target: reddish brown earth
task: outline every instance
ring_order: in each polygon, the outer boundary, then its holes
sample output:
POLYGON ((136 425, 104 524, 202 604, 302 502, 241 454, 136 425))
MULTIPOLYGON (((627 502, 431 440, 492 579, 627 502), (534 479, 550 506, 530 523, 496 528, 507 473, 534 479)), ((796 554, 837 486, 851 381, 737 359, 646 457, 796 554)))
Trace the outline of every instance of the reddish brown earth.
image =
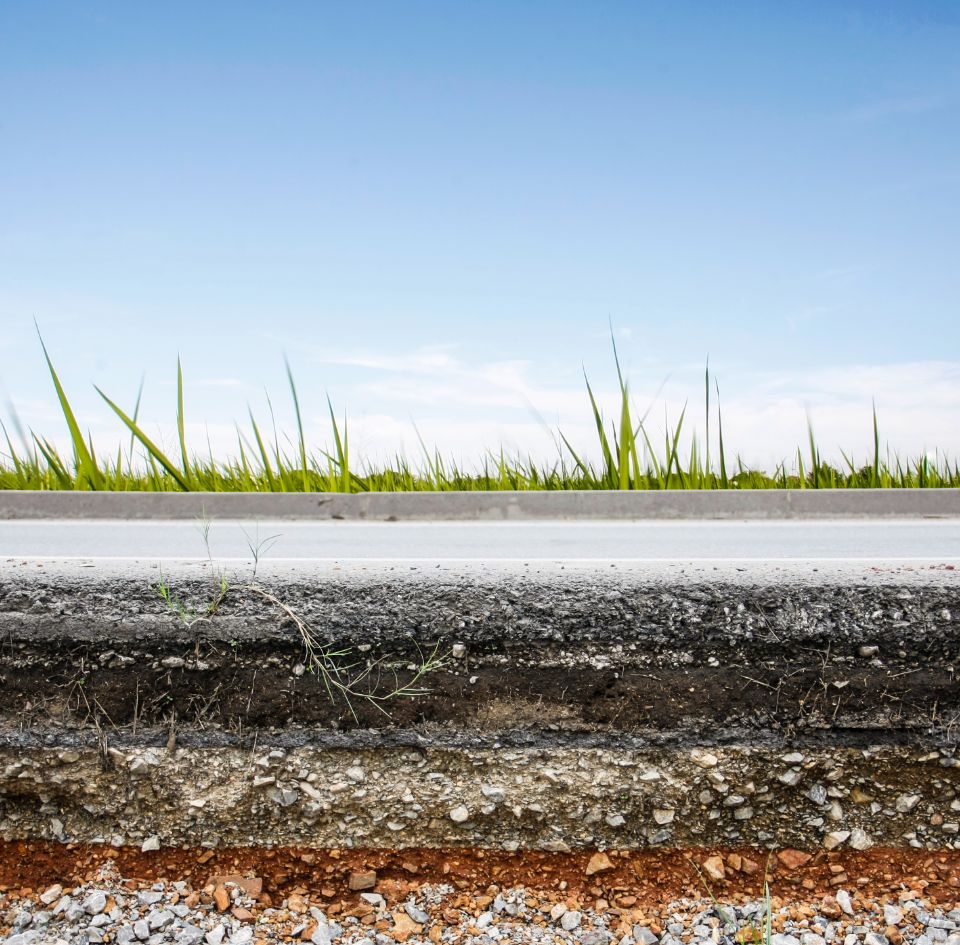
POLYGON ((90 880, 104 863, 112 860, 121 875, 135 880, 186 880, 199 889, 213 876, 236 875, 262 878, 264 896, 274 900, 299 892, 327 900, 330 914, 355 906, 358 893, 350 889, 351 876, 370 871, 376 872, 376 889, 388 899, 400 900, 422 884, 444 882, 471 896, 489 895, 489 887, 506 888, 520 886, 547 896, 572 897, 585 903, 600 899, 614 906, 655 905, 685 896, 702 897, 707 890, 727 900, 762 896, 766 880, 774 896, 810 900, 844 887, 866 889, 873 898, 912 889, 931 902, 948 904, 960 901, 960 852, 875 848, 865 852, 843 851, 805 853, 789 850, 774 852, 753 848, 713 850, 703 848, 643 851, 608 851, 592 861, 601 868, 587 875, 595 850, 567 854, 466 849, 344 850, 247 847, 218 849, 169 849, 145 854, 136 849, 36 841, 0 842, 0 891, 26 895, 54 884, 73 885, 90 880), (717 856, 722 857, 724 878, 708 878, 705 863, 716 872, 717 856))

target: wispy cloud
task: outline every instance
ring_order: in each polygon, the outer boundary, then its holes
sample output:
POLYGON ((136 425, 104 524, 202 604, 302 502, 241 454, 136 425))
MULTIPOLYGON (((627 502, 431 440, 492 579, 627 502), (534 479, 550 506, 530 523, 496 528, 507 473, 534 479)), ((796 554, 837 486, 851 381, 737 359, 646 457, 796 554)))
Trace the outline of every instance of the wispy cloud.
POLYGON ((474 362, 456 355, 457 345, 436 345, 421 347, 405 353, 376 353, 369 350, 318 355, 315 360, 319 363, 361 368, 376 373, 358 378, 357 385, 359 390, 386 403, 411 406, 429 404, 448 410, 454 406, 493 409, 525 409, 554 413, 575 405, 582 397, 582 393, 572 396, 570 390, 536 382, 532 377, 533 363, 529 360, 517 359, 474 362))
POLYGON ((241 379, 230 377, 221 377, 219 378, 202 378, 190 382, 190 386, 200 388, 219 388, 234 389, 244 387, 244 383, 241 379))
POLYGON ((937 111, 955 106, 959 100, 956 94, 937 93, 885 98, 855 106, 847 110, 844 114, 852 121, 866 123, 880 121, 891 117, 919 115, 937 111))
POLYGON ((423 346, 403 354, 376 352, 368 350, 315 354, 311 359, 317 363, 364 368, 372 370, 424 374, 442 374, 460 365, 452 353, 458 348, 456 344, 423 346))

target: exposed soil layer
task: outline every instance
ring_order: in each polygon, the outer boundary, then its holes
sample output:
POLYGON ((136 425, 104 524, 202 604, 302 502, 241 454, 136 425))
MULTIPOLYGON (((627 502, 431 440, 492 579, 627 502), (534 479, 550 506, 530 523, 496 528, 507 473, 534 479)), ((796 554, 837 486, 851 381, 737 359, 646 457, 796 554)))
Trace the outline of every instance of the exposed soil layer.
POLYGON ((608 846, 637 850, 785 844, 827 851, 896 847, 952 851, 960 845, 960 684, 960 585, 955 571, 865 573, 856 579, 686 579, 681 568, 662 581, 600 571, 544 575, 386 572, 281 579, 265 572, 262 587, 231 583, 222 600, 211 569, 196 567, 170 577, 167 603, 158 596, 150 570, 61 578, 8 566, 0 574, 0 838, 114 843, 121 857, 143 844, 228 849, 249 844, 377 849, 478 847, 563 852, 608 846), (347 682, 370 669, 351 697, 329 697, 304 644, 307 625, 315 654, 341 648, 333 659, 347 682), (445 665, 417 683, 430 691, 377 706, 367 700, 411 679, 419 662, 435 648, 445 665))
POLYGON ((602 898, 613 901, 624 895, 636 896, 639 905, 660 903, 686 896, 703 896, 702 864, 713 855, 724 857, 724 879, 709 879, 709 886, 725 901, 741 896, 762 897, 765 879, 774 895, 812 897, 833 892, 840 886, 869 888, 871 896, 894 895, 904 889, 922 890, 927 899, 955 903, 960 895, 960 852, 877 848, 861 853, 812 851, 808 862, 789 867, 805 858, 754 847, 643 851, 607 851, 610 868, 587 876, 593 851, 564 854, 529 852, 508 853, 478 849, 333 850, 300 847, 292 848, 235 847, 217 849, 183 848, 144 853, 128 848, 33 841, 0 843, 0 889, 41 889, 55 883, 66 885, 83 882, 110 860, 122 875, 139 880, 186 880, 199 888, 212 876, 237 874, 262 878, 264 891, 273 897, 286 896, 299 888, 349 908, 359 900, 349 887, 351 874, 375 870, 378 891, 390 900, 402 900, 409 891, 428 883, 448 883, 472 896, 487 893, 490 885, 502 889, 520 885, 537 892, 558 892, 584 900, 602 898))
POLYGON ((864 573, 855 581, 810 573, 807 581, 769 576, 763 583, 685 575, 681 567, 668 582, 606 572, 506 575, 382 570, 375 574, 328 571, 313 581, 273 576, 260 587, 232 583, 222 600, 210 569, 197 565, 170 579, 168 604, 155 591, 160 572, 145 566, 122 578, 109 571, 67 578, 7 564, 0 575, 0 718, 16 726, 45 725, 78 728, 95 721, 112 728, 176 724, 232 731, 312 726, 322 729, 408 728, 433 725, 482 731, 508 730, 674 732, 702 739, 720 729, 790 735, 809 730, 915 732, 950 735, 960 718, 960 686, 955 685, 960 659, 960 576, 950 569, 864 573), (387 715, 363 700, 330 700, 306 660, 303 637, 293 616, 304 621, 319 646, 346 650, 337 661, 348 679, 374 665, 362 686, 381 696, 435 648, 446 664, 424 681, 430 693, 390 703, 387 715))
MULTIPOLYGON (((311 726, 342 729, 397 729, 426 726, 493 732, 507 730, 673 732, 681 728, 688 737, 705 738, 730 729, 789 735, 809 731, 864 729, 885 732, 946 732, 960 723, 960 691, 950 651, 938 657, 877 650, 866 657, 815 649, 773 654, 758 645, 751 654, 695 655, 674 653, 675 667, 623 647, 542 648, 532 655, 528 648, 509 646, 447 659, 445 666, 417 683, 430 691, 414 699, 394 699, 383 709, 362 698, 329 698, 320 678, 307 670, 303 646, 295 641, 230 644, 200 640, 192 647, 158 641, 150 646, 110 643, 8 643, 0 647, 0 716, 15 723, 76 729, 98 724, 116 728, 168 725, 174 717, 180 727, 202 726, 231 732, 311 726)), ((379 695, 412 678, 408 660, 421 660, 419 653, 393 654, 356 688, 379 695)), ((338 662, 361 665, 344 673, 347 680, 366 666, 365 654, 352 653, 338 662)))

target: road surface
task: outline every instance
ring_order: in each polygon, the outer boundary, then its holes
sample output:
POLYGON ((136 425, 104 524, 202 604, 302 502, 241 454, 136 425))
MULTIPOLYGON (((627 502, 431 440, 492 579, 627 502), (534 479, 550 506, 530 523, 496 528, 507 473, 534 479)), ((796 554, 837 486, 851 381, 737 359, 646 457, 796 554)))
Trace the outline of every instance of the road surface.
MULTIPOLYGON (((262 521, 214 521, 209 527, 209 554, 219 562, 251 560, 251 547, 260 544, 263 560, 274 562, 333 561, 614 561, 621 562, 718 561, 931 562, 960 563, 960 519, 922 520, 778 522, 693 521, 585 522, 402 522, 390 523, 262 521)), ((0 522, 0 559, 98 559, 151 561, 200 560, 208 557, 200 523, 186 521, 18 520, 0 522)))

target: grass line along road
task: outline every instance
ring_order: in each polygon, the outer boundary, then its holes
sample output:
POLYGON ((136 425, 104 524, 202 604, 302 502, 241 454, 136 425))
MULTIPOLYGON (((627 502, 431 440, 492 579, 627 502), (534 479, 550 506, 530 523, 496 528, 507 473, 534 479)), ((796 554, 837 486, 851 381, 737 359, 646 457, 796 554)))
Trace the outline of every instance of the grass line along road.
POLYGON ((632 397, 614 345, 618 397, 615 409, 608 419, 586 379, 586 392, 596 431, 593 458, 556 429, 557 458, 550 461, 505 452, 501 445, 489 444, 472 464, 449 456, 421 441, 422 455, 415 462, 400 454, 387 462, 373 463, 350 453, 347 419, 338 420, 328 397, 331 445, 319 448, 306 442, 298 392, 288 364, 287 373, 297 432, 295 440, 274 428, 272 439, 249 410, 249 428, 238 427, 235 454, 193 454, 187 441, 182 368, 178 358, 176 411, 177 453, 163 450, 139 419, 142 389, 129 413, 98 387, 94 388, 116 419, 121 441, 98 453, 91 435, 83 432, 45 346, 40 341, 70 440, 69 452, 56 446, 49 431, 26 430, 14 411, 10 429, 0 422, 0 489, 177 492, 313 493, 614 490, 618 491, 814 489, 919 489, 960 487, 960 463, 940 450, 907 457, 882 441, 876 409, 872 411, 871 450, 858 457, 840 447, 832 460, 826 458, 808 422, 807 442, 768 470, 752 468, 724 438, 718 386, 707 368, 704 378, 703 438, 698 437, 686 407, 659 432, 647 428, 646 415, 632 397))

